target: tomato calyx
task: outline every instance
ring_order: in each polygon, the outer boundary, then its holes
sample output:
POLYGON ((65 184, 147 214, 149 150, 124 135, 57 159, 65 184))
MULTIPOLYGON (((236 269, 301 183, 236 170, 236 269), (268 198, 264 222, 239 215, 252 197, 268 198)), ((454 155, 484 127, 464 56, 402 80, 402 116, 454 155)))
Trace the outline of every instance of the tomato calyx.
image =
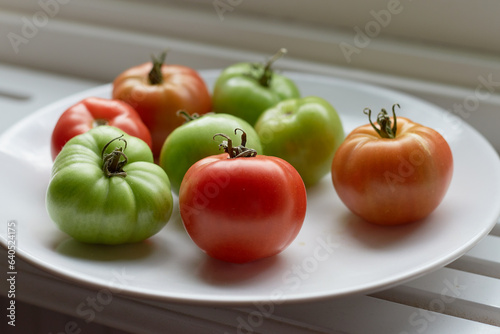
POLYGON ((385 109, 383 107, 377 116, 377 122, 380 126, 380 129, 375 126, 371 119, 371 109, 367 108, 363 110, 364 114, 368 116, 369 121, 374 130, 383 138, 387 138, 392 139, 396 137, 397 129, 397 119, 395 111, 396 106, 400 109, 400 104, 393 104, 392 108, 394 123, 391 127, 391 121, 390 117, 385 109))
POLYGON ((245 147, 247 139, 246 132, 239 128, 236 128, 234 131, 235 135, 239 129, 242 133, 241 138, 241 142, 240 146, 233 147, 232 143, 232 139, 228 136, 222 133, 218 133, 213 136, 213 141, 218 136, 228 139, 219 144, 219 149, 223 148, 225 152, 229 154, 229 159, 244 157, 254 157, 257 155, 257 151, 253 149, 245 147))
POLYGON ((101 157, 103 161, 102 169, 106 176, 109 178, 113 176, 126 177, 127 173, 123 170, 123 166, 127 165, 128 159, 124 152, 127 146, 127 140, 123 139, 123 135, 115 138, 108 142, 103 148, 101 152, 101 157), (107 148, 110 144, 117 140, 119 140, 125 143, 124 147, 115 148, 111 153, 105 155, 104 153, 107 148))
POLYGON ((162 52, 157 58, 153 55, 151 56, 153 65, 151 70, 148 75, 149 83, 152 85, 159 85, 163 83, 163 80, 162 67, 165 61, 166 56, 166 52, 162 52))
POLYGON ((270 83, 273 75, 273 71, 271 67, 273 63, 282 57, 287 53, 287 49, 281 48, 278 52, 268 59, 268 60, 264 65, 256 63, 252 64, 252 68, 255 72, 247 73, 248 76, 257 80, 259 84, 263 87, 270 87, 270 83))

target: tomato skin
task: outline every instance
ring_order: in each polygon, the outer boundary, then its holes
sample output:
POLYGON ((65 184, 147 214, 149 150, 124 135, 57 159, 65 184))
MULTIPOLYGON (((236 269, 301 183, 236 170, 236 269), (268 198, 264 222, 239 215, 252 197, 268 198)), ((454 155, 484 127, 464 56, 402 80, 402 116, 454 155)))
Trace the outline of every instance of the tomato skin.
POLYGON ((332 165, 332 181, 339 197, 352 212, 369 222, 382 225, 395 225, 408 223, 420 220, 428 216, 440 204, 448 189, 453 173, 453 159, 451 150, 448 144, 440 134, 432 129, 413 122, 403 117, 397 117, 398 127, 395 138, 381 138, 369 124, 357 128, 348 135, 336 152, 332 165))
POLYGON ((305 187, 297 171, 285 161, 279 158, 260 155, 253 157, 229 159, 226 153, 202 159, 193 165, 186 174, 181 184, 179 196, 180 212, 186 230, 195 244, 210 256, 225 261, 235 263, 244 263, 272 256, 281 252, 295 239, 301 228, 305 217, 307 202, 305 187))
POLYGON ((89 97, 68 108, 59 118, 52 133, 51 142, 51 151, 53 161, 66 143, 75 136, 84 133, 97 126, 102 125, 107 125, 119 128, 128 134, 139 138, 146 142, 151 149, 152 141, 150 133, 138 114, 130 105, 119 100, 114 100, 96 97, 89 97))
POLYGON ((149 80, 148 75, 154 63, 149 62, 128 69, 115 78, 113 85, 113 98, 122 100, 130 104, 139 114, 151 133, 153 144, 153 153, 155 157, 159 156, 163 144, 168 135, 176 128, 184 123, 184 120, 176 115, 177 111, 184 110, 190 114, 196 113, 200 115, 211 111, 211 97, 204 81, 194 69, 185 66, 164 64, 160 67, 163 78, 162 83, 152 84, 149 80))
MULTIPOLYGON (((170 218, 173 207, 173 200, 168 177, 158 165, 154 164, 152 152, 142 140, 125 134, 119 129, 109 126, 100 126, 72 138, 64 147, 54 162, 46 195, 46 207, 49 215, 58 228, 80 242, 112 245, 137 242, 144 240, 155 234, 163 228, 170 218), (103 160, 100 153, 107 143, 123 134, 127 144, 124 151, 129 161, 123 166, 126 176, 107 176, 103 170, 103 160)), ((125 146, 123 142, 116 140, 105 149, 106 154, 111 152, 116 148, 125 146)))

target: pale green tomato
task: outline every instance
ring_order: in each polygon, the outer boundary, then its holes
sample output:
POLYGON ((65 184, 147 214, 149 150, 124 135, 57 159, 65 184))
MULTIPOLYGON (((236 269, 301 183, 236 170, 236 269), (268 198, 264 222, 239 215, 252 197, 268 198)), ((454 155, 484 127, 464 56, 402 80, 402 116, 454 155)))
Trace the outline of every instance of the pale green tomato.
POLYGON ((178 193, 183 178, 188 169, 195 163, 205 157, 222 153, 218 145, 222 142, 221 137, 213 138, 217 133, 227 134, 233 141, 236 145, 240 145, 240 133, 235 134, 235 129, 239 128, 245 131, 247 139, 246 146, 255 150, 259 153, 262 152, 260 141, 258 135, 250 124, 242 119, 232 115, 211 113, 202 115, 197 118, 192 118, 172 132, 167 138, 162 148, 159 160, 159 164, 169 176, 172 186, 173 193, 178 193))
POLYGON ((336 150, 344 139, 344 130, 336 109, 327 101, 321 98, 311 96, 303 98, 286 100, 267 110, 261 115, 255 126, 263 148, 263 154, 280 157, 288 162, 297 169, 307 187, 314 185, 330 171, 333 158, 336 150))

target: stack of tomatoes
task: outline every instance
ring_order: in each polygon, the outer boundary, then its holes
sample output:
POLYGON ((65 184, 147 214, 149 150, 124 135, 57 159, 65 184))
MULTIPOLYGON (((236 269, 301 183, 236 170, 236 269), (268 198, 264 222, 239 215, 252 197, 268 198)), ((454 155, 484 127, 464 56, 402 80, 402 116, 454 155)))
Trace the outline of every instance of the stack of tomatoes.
POLYGON ((334 107, 323 98, 316 96, 302 97, 295 83, 286 76, 274 72, 271 65, 287 51, 282 49, 264 64, 240 63, 227 67, 219 76, 211 93, 196 70, 184 66, 166 64, 164 54, 150 62, 128 69, 115 78, 110 99, 90 97, 70 107, 62 114, 53 131, 51 147, 54 163, 46 201, 49 214, 59 228, 77 240, 91 243, 118 244, 142 241, 159 232, 170 219, 174 203, 173 193, 178 195, 180 214, 186 230, 195 244, 210 256, 229 262, 244 263, 275 255, 287 248, 297 236, 304 222, 307 205, 307 191, 331 172, 333 184, 340 198, 352 212, 368 221, 379 224, 401 224, 425 218, 437 207, 447 190, 452 174, 452 156, 447 142, 435 131, 395 115, 395 107, 391 118, 384 109, 379 115, 378 122, 362 126, 345 137, 341 121, 334 107))

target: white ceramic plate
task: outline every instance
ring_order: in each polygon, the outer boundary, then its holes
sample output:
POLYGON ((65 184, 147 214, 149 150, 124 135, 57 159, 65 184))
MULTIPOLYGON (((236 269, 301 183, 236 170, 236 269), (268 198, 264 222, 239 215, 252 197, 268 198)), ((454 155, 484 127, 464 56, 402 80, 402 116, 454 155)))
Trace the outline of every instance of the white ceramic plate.
MULTIPOLYGON (((44 201, 51 165, 49 146, 51 132, 60 114, 69 106, 88 96, 110 97, 110 85, 101 86, 64 99, 38 111, 10 129, 0 139, 1 221, 1 243, 6 246, 7 221, 17 221, 17 255, 58 276, 97 288, 109 288, 112 292, 176 302, 222 304, 247 304, 259 302, 296 302, 371 292, 392 286, 417 277, 447 264, 467 251, 492 229, 500 212, 500 163, 497 154, 486 140, 469 126, 456 117, 424 101, 396 92, 348 81, 306 74, 286 73, 299 84, 303 96, 314 95, 324 97, 337 108, 347 133, 355 127, 368 122, 362 108, 369 107, 376 113, 382 108, 390 109, 395 102, 401 105, 400 115, 436 129, 444 135, 452 148, 455 166, 453 180, 444 201, 433 214, 423 221, 408 226, 385 228, 367 224, 354 217, 339 200, 328 176, 308 193, 309 205, 303 229, 291 246, 278 256, 242 266, 211 260, 193 244, 183 229, 178 212, 174 212, 172 219, 160 233, 140 244, 112 247, 79 244, 59 231, 47 215, 44 201)), ((219 71, 205 71, 202 75, 211 88, 219 71)))

